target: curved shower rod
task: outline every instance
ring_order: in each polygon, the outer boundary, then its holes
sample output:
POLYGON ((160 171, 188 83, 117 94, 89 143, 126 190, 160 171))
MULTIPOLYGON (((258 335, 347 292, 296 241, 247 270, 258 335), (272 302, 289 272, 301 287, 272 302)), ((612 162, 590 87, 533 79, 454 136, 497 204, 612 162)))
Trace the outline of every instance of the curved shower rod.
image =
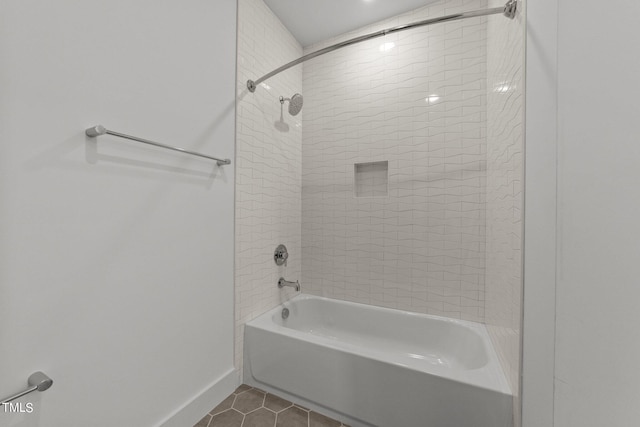
POLYGON ((510 19, 514 19, 517 9, 517 0, 510 0, 502 7, 500 7, 449 15, 437 18, 433 18, 409 24, 394 27, 350 39, 319 50, 303 56, 280 67, 263 76, 256 80, 247 80, 247 86, 248 90, 253 93, 258 85, 264 81, 294 66, 311 59, 344 47, 389 34, 437 23, 459 20, 473 17, 477 17, 498 14, 502 14, 510 19))

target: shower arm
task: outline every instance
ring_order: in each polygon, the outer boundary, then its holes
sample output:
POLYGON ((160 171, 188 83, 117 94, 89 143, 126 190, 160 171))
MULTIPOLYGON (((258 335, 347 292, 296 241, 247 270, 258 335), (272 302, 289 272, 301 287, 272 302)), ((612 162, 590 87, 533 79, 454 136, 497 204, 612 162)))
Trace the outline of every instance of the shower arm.
POLYGON ((449 15, 437 18, 433 18, 409 24, 394 27, 354 38, 344 41, 305 55, 278 68, 263 76, 256 80, 247 80, 247 86, 248 90, 253 93, 259 84, 268 79, 294 66, 314 58, 347 46, 362 42, 390 34, 437 23, 453 21, 469 18, 498 14, 502 14, 508 18, 513 19, 517 11, 517 0, 510 0, 502 7, 500 7, 449 15))

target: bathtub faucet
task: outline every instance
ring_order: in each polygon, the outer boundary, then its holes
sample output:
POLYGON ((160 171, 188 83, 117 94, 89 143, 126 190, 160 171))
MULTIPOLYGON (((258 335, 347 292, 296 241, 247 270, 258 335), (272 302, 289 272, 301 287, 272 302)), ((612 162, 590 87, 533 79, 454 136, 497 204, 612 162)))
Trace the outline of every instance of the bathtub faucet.
POLYGON ((300 286, 299 281, 294 282, 288 281, 281 277, 278 281, 278 287, 280 288, 287 287, 291 287, 295 288, 296 291, 300 291, 300 286))

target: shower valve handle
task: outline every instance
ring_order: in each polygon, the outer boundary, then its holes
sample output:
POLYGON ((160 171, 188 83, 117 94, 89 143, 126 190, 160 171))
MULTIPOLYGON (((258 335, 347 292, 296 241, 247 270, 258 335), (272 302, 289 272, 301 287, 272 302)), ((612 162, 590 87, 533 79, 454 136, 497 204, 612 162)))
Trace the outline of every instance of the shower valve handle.
POLYGON ((280 244, 276 249, 274 252, 274 259, 275 263, 279 266, 283 265, 286 266, 287 264, 287 260, 289 255, 286 246, 280 244))

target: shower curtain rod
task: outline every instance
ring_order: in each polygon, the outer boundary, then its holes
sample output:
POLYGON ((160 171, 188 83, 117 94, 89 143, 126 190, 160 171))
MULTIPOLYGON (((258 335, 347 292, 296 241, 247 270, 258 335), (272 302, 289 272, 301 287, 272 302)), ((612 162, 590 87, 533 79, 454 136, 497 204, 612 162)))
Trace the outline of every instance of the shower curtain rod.
POLYGON ((354 38, 330 46, 303 56, 280 67, 263 76, 256 80, 247 80, 247 86, 248 90, 253 93, 258 85, 264 81, 294 66, 311 59, 344 47, 389 34, 437 23, 459 20, 473 17, 477 17, 498 14, 502 14, 510 19, 514 19, 517 9, 517 0, 509 0, 503 7, 467 12, 429 19, 405 25, 398 26, 354 38))

